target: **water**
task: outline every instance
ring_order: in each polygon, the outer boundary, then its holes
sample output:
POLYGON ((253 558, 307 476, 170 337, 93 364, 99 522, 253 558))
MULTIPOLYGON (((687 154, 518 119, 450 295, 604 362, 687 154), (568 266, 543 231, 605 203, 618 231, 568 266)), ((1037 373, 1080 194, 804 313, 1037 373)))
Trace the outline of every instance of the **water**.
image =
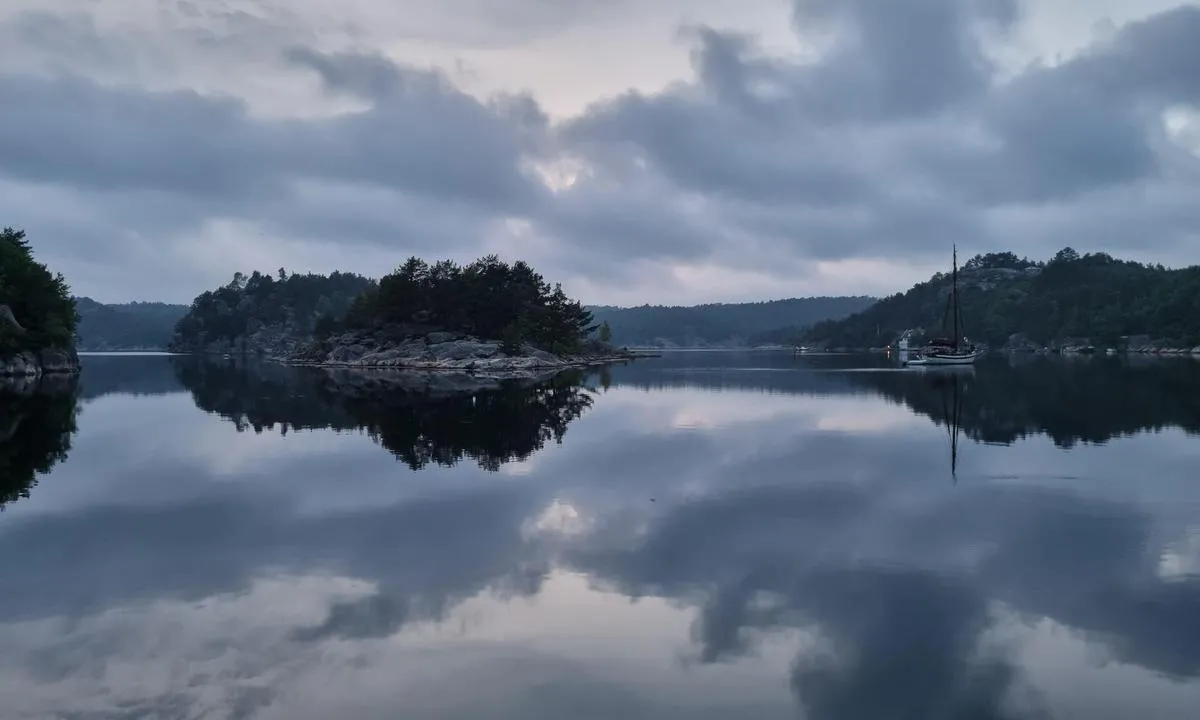
POLYGON ((183 357, 88 357, 77 394, 0 400, 0 648, 0 695, 4 718, 895 718, 1193 718, 1200 701, 1200 361, 1181 359, 988 360, 971 371, 895 371, 884 358, 750 353, 669 353, 662 357, 537 388, 425 399, 397 391, 340 396, 318 374, 198 363, 183 357))

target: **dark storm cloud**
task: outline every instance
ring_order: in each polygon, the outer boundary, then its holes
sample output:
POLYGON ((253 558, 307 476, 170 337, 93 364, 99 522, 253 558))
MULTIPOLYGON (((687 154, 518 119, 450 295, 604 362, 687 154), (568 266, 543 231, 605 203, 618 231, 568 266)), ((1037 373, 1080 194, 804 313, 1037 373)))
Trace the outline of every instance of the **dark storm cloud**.
MULTIPOLYGON (((528 213, 544 201, 542 185, 523 168, 524 156, 537 152, 545 117, 530 99, 511 95, 485 105, 456 90, 437 72, 404 68, 371 55, 326 54, 296 49, 288 55, 294 69, 320 77, 331 90, 365 90, 375 83, 367 108, 330 118, 284 119, 253 114, 242 100, 186 90, 151 91, 99 82, 73 74, 0 74, 0 104, 6 108, 0 131, 0 180, 29 191, 35 203, 9 191, 0 196, 0 216, 30 232, 45 260, 66 272, 76 290, 129 286, 129 277, 113 278, 114 267, 141 272, 143 294, 183 302, 216 278, 169 278, 205 251, 201 239, 215 219, 250 222, 278 237, 305 239, 331 248, 340 243, 369 243, 398 252, 453 253, 476 247, 496 216, 528 213)), ((232 257, 217 278, 248 268, 232 257)), ((292 267, 308 264, 285 256, 270 261, 292 267)), ((389 267, 353 269, 378 273, 389 267)))
POLYGON ((976 35, 985 22, 1009 28, 1017 17, 1017 0, 915 0, 903 3, 881 3, 870 0, 797 0, 793 3, 794 23, 802 36, 815 30, 834 33, 833 47, 818 65, 796 78, 809 87, 798 93, 820 113, 837 109, 839 119, 872 119, 888 121, 907 116, 927 114, 983 95, 991 83, 993 68, 983 51, 976 35))
POLYGON ((138 91, 104 88, 78 78, 65 77, 49 82, 39 78, 0 75, 0 102, 5 108, 5 122, 0 127, 0 157, 4 157, 3 171, 11 177, 45 183, 58 183, 99 190, 161 189, 188 195, 242 195, 259 187, 278 190, 283 181, 266 161, 287 143, 249 121, 243 105, 235 100, 206 98, 193 92, 150 94, 138 91))
POLYGON ((515 131, 483 105, 450 87, 437 73, 407 70, 373 57, 353 56, 328 57, 309 52, 291 55, 318 69, 333 87, 372 88, 375 105, 369 110, 329 119, 279 121, 252 118, 243 102, 184 91, 153 93, 103 87, 76 77, 52 79, 0 75, 0 102, 6 109, 6 121, 0 130, 0 155, 5 173, 17 178, 109 190, 165 190, 185 195, 246 199, 288 192, 290 183, 303 179, 368 183, 434 198, 460 200, 498 211, 511 205, 528 206, 537 195, 536 185, 517 168, 522 146, 515 131))
MULTIPOLYGON (((1160 113, 1175 105, 1200 99, 1193 69, 1200 65, 1200 9, 1187 6, 1125 27, 1112 38, 1057 66, 1034 65, 1005 81, 983 53, 981 33, 988 29, 1008 30, 1016 20, 1015 3, 923 0, 914 4, 862 2, 796 2, 796 24, 802 35, 833 36, 825 53, 812 63, 791 64, 762 55, 746 37, 703 28, 696 33, 696 82, 654 95, 631 93, 599 104, 562 128, 567 141, 598 155, 617 144, 685 192, 700 193, 712 202, 709 220, 778 239, 780 253, 842 257, 873 253, 897 257, 908 251, 938 248, 965 237, 987 247, 1013 245, 1042 256, 1055 248, 1032 247, 986 221, 989 210, 1059 202, 1082 231, 1097 207, 1091 194, 1119 187, 1143 194, 1143 183, 1181 183, 1194 188, 1200 175, 1195 158, 1166 140, 1160 113), (839 210, 831 214, 805 213, 811 208, 839 210)), ((1162 220, 1160 241, 1168 243, 1186 231, 1162 209, 1131 204, 1127 212, 1148 230, 1162 220)), ((718 253, 717 240, 697 234, 691 256, 718 253)), ((1109 247, 1137 247, 1140 237, 1102 237, 1109 247)))

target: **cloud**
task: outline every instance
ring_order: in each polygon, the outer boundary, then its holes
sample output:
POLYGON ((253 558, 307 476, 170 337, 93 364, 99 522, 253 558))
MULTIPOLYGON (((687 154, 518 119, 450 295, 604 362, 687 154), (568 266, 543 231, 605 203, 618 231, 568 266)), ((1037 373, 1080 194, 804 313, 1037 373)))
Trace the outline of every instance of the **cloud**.
MULTIPOLYGON (((790 63, 764 55, 747 38, 701 29, 695 55, 696 81, 656 95, 633 93, 600 104, 563 127, 568 140, 605 155, 614 144, 625 147, 629 165, 671 179, 676 197, 691 192, 706 198, 700 225, 774 239, 775 259, 940 253, 954 239, 976 248, 1005 247, 1044 256, 1065 239, 1085 245, 1089 239, 1038 234, 1030 240, 1006 233, 1005 211, 1059 205, 1077 228, 1088 228, 1103 199, 1112 193, 1157 194, 1170 187, 1196 187, 1196 157, 1165 139, 1161 117, 1172 105, 1200 99, 1187 68, 1200 58, 1185 34, 1200 30, 1200 9, 1184 7, 1123 28, 1113 39, 1057 66, 1033 65, 1007 82, 999 79, 970 29, 982 19, 1013 23, 1015 7, 930 0, 901 11, 879 3, 796 3, 797 23, 804 33, 814 26, 834 35, 832 47, 812 63, 790 63)), ((1127 204, 1123 215, 1169 230, 1158 243, 1181 243, 1191 235, 1161 205, 1142 202, 1127 204)), ((717 231, 695 235, 693 251, 738 264, 741 245, 715 240, 717 231)), ((1138 234, 1101 239, 1107 247, 1129 250, 1144 242, 1138 234)))
POLYGON ((5 60, 0 87, 7 120, 0 129, 0 216, 23 227, 80 291, 111 296, 137 286, 137 296, 183 300, 256 262, 315 270, 341 255, 344 269, 379 274, 410 253, 466 259, 489 251, 527 259, 550 277, 593 294, 585 299, 693 300, 755 297, 759 287, 795 287, 795 294, 892 292, 924 274, 955 240, 969 252, 1007 249, 1044 258, 1065 244, 1180 263, 1200 221, 1192 199, 1200 182, 1193 114, 1200 95, 1195 73, 1200 9, 1184 5, 1117 25, 1056 62, 1035 57, 1016 68, 1000 59, 1024 37, 1029 7, 1012 0, 920 0, 901 9, 871 1, 796 0, 792 5, 793 48, 764 43, 762 33, 687 19, 678 52, 690 52, 691 74, 661 89, 601 95, 579 112, 553 114, 521 78, 510 78, 507 91, 481 92, 459 60, 430 49, 432 62, 414 59, 415 48, 442 43, 471 52, 532 53, 544 40, 586 30, 594 43, 614 34, 615 12, 590 2, 420 5, 408 17, 389 21, 378 3, 358 0, 339 23, 321 24, 331 5, 315 1, 287 5, 259 2, 213 7, 182 3, 156 16, 70 3, 0 15, 5 60), (864 262, 880 269, 850 282, 832 268, 864 262), (196 264, 206 245, 222 251, 196 264))

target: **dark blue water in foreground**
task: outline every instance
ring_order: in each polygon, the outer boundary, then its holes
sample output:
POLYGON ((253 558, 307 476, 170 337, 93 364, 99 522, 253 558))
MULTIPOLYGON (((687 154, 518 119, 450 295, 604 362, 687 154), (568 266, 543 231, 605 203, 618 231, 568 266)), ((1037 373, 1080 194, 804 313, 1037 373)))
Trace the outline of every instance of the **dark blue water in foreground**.
POLYGON ((841 720, 980 718, 1196 718, 1200 692, 1200 360, 987 360, 971 371, 897 371, 883 358, 691 351, 537 387, 431 397, 396 390, 345 395, 319 373, 214 365, 167 357, 89 357, 75 393, 0 394, 0 664, 0 718, 534 718, 798 718, 841 720))

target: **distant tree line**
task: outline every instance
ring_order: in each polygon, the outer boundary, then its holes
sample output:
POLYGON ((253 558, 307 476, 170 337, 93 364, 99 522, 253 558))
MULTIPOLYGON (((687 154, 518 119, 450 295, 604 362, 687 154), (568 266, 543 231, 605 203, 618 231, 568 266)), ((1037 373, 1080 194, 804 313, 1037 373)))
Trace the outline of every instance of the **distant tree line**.
MULTIPOLYGON (((1146 336, 1186 347, 1200 345, 1200 267, 1173 269, 1119 260, 1101 252, 1082 255, 1068 246, 1046 262, 1036 262, 1008 252, 975 256, 963 265, 958 279, 965 336, 998 348, 1018 336, 1041 346, 1073 338, 1084 338, 1097 345, 1117 345, 1122 337, 1146 336)), ((817 323, 805 335, 806 342, 833 347, 866 347, 887 345, 906 329, 941 330, 951 284, 949 273, 939 273, 902 294, 888 297, 867 309, 842 320, 817 323)))
POLYGON ((256 271, 248 276, 238 272, 227 285, 201 294, 192 303, 186 314, 177 322, 170 348, 179 351, 195 351, 215 342, 224 341, 233 344, 263 328, 273 328, 300 337, 312 334, 320 318, 341 318, 364 291, 374 288, 374 281, 352 273, 333 272, 329 275, 288 273, 281 267, 275 276, 256 271))
POLYGON ((635 307, 594 306, 590 308, 597 321, 610 323, 613 344, 629 346, 666 346, 693 347, 716 346, 750 346, 764 344, 791 344, 811 325, 824 320, 844 318, 871 305, 876 298, 858 297, 812 297, 748 303, 720 303, 691 306, 646 305, 635 307))
POLYGON ((44 264, 37 262, 24 232, 5 227, 0 233, 0 357, 22 351, 73 347, 78 318, 75 304, 65 280, 61 274, 51 273, 44 264))
POLYGON ((177 323, 189 310, 189 306, 156 302, 136 302, 120 304, 104 304, 87 297, 78 297, 76 301, 79 318, 78 329, 78 349, 86 351, 136 350, 162 350, 167 348, 171 340, 177 323))
POLYGON ((598 329, 590 313, 579 302, 568 297, 559 284, 550 285, 524 261, 505 263, 493 254, 462 266, 448 260, 430 264, 416 257, 410 258, 394 272, 383 277, 354 301, 344 318, 325 317, 317 329, 318 338, 343 330, 400 326, 418 326, 465 333, 484 339, 501 340, 507 349, 515 350, 525 342, 554 353, 577 352, 589 335, 598 329))

